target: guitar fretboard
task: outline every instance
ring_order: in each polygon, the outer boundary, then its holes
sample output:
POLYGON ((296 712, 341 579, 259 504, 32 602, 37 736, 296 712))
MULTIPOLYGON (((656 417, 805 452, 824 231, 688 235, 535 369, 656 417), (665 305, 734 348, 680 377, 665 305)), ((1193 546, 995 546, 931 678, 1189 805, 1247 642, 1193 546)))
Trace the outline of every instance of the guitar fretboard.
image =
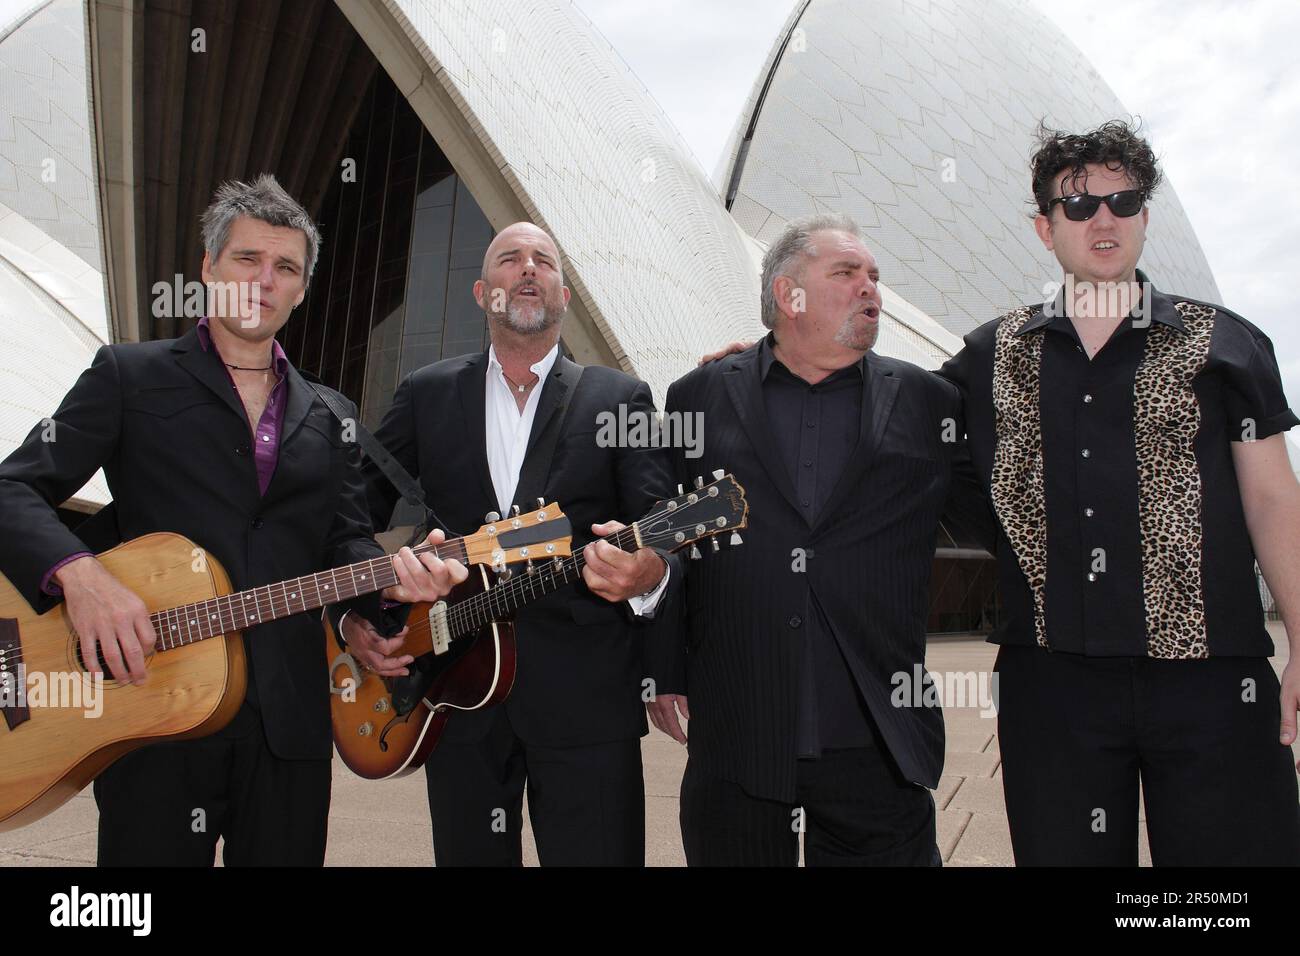
MULTIPOLYGON (((150 619, 159 638, 159 649, 171 649, 343 601, 398 584, 392 556, 385 556, 153 613, 150 619)), ((463 539, 457 538, 437 546, 423 546, 412 549, 417 553, 432 550, 441 559, 454 559, 467 564, 467 557, 463 539)))
MULTIPOLYGON (((524 605, 580 578, 585 563, 584 550, 580 549, 568 558, 556 560, 534 568, 532 572, 517 572, 508 580, 454 604, 448 609, 448 625, 453 638, 472 634, 482 627, 512 613, 524 605)), ((629 553, 634 553, 640 546, 637 540, 637 524, 602 539, 629 553)))

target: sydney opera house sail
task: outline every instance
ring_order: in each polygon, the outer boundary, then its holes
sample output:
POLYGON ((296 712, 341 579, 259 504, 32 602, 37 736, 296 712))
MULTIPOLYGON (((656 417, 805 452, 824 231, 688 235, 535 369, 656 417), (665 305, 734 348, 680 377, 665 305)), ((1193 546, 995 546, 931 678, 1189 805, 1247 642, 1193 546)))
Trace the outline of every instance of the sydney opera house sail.
MULTIPOLYGON (((627 64, 573 2, 535 0, 524 20, 511 0, 295 0, 291 3, 40 0, 0 29, 0 452, 9 452, 57 403, 101 343, 171 338, 195 320, 160 307, 158 287, 197 280, 202 253, 196 221, 219 181, 273 172, 319 221, 325 244, 307 299, 280 335, 293 361, 357 400, 368 424, 380 420, 401 377, 425 363, 484 348, 485 324, 469 293, 494 229, 525 218, 555 235, 573 298, 562 342, 578 361, 622 367, 648 381, 661 403, 668 384, 722 342, 758 336, 759 259, 785 221, 818 210, 846 211, 860 220, 883 267, 886 315, 877 349, 931 368, 944 361, 971 327, 1041 293, 1056 271, 1029 224, 1027 160, 1037 119, 1074 128, 1127 113, 1079 51, 1027 0, 799 0, 774 38, 712 181, 627 64)), ((1144 265, 1157 283, 1193 296, 1217 298, 1214 280, 1171 184, 1157 195, 1144 265)), ((72 506, 91 510, 107 499, 99 476, 73 498, 72 506)))

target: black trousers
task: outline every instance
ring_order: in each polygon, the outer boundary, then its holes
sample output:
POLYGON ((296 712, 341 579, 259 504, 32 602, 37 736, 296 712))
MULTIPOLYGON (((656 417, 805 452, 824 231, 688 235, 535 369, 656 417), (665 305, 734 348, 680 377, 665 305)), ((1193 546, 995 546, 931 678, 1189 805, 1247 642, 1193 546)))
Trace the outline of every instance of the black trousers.
POLYGON ((227 866, 324 865, 331 783, 331 760, 288 761, 275 757, 268 748, 259 713, 246 702, 229 725, 214 735, 193 740, 153 744, 122 757, 94 781, 94 794, 99 809, 98 860, 99 866, 213 866, 218 838, 224 836, 223 863, 227 866))
POLYGON ((439 744, 425 765, 436 864, 440 866, 522 866, 522 804, 526 786, 530 819, 540 863, 545 866, 643 866, 645 854, 645 800, 639 739, 564 748, 529 746, 516 735, 504 707, 494 707, 490 732, 476 743, 439 744))
POLYGON ((804 854, 806 866, 940 866, 941 860, 936 841, 935 805, 929 790, 905 780, 887 753, 875 747, 824 751, 820 759, 798 761, 796 804, 750 796, 740 785, 713 775, 689 757, 682 784, 680 818, 687 863, 691 866, 797 866, 800 832, 804 832, 804 854))
POLYGON ((1002 645, 998 655, 999 734, 1008 820, 1017 865, 1136 866, 1138 862, 1138 799, 1141 780, 1152 860, 1155 865, 1300 865, 1300 804, 1291 749, 1279 743, 1279 683, 1268 659, 1227 657, 1182 661, 1141 658, 1091 658, 1033 647, 1002 645))

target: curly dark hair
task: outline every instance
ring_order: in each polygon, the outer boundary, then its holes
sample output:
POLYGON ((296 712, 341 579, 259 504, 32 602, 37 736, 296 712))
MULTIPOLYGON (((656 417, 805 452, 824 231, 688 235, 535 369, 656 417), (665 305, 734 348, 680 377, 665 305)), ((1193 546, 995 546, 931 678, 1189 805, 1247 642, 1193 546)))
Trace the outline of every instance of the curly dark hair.
POLYGON ((1038 147, 1031 160, 1032 184, 1034 200, 1040 213, 1048 215, 1050 199, 1054 198, 1056 180, 1064 170, 1071 170, 1071 183, 1081 190, 1086 165, 1102 163, 1112 170, 1126 172, 1136 188, 1141 191, 1144 203, 1159 186, 1163 178, 1151 145, 1139 134, 1140 120, 1132 124, 1116 119, 1082 134, 1070 133, 1048 127, 1044 121, 1040 121, 1037 131, 1038 147))

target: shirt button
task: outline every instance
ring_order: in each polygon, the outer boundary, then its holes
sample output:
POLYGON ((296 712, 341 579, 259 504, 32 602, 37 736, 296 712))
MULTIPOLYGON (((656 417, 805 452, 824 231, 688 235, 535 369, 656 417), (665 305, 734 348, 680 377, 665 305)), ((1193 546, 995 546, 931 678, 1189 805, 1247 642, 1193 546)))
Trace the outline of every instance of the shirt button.
POLYGON ((1082 458, 1089 459, 1091 454, 1089 449, 1086 448, 1081 451, 1082 458))
POLYGON ((264 521, 259 517, 254 517, 250 523, 251 527, 256 530, 257 529, 262 529, 264 521))
POLYGON ((811 460, 805 460, 804 463, 804 467, 811 467, 812 463, 811 460))
POLYGON ((807 427, 811 428, 815 427, 815 423, 811 421, 810 421, 806 423, 807 427))
POLYGON ((1093 572, 1089 572, 1088 577, 1089 582, 1095 582, 1097 579, 1097 574, 1093 572))
POLYGON ((1084 394, 1083 399, 1084 403, 1091 403, 1093 400, 1093 396, 1090 394, 1084 394))
POLYGON ((242 456, 246 456, 249 451, 248 446, 244 445, 239 445, 235 450, 236 454, 242 456))
POLYGON ((802 622, 799 616, 795 615, 790 618, 788 623, 790 628, 795 629, 799 628, 802 622))
POLYGON ((264 435, 262 436, 261 437, 263 442, 268 442, 270 441, 270 437, 268 435, 264 435))
POLYGON ((1094 516, 1095 513, 1093 509, 1089 507, 1084 509, 1085 516, 1090 518, 1094 516))

